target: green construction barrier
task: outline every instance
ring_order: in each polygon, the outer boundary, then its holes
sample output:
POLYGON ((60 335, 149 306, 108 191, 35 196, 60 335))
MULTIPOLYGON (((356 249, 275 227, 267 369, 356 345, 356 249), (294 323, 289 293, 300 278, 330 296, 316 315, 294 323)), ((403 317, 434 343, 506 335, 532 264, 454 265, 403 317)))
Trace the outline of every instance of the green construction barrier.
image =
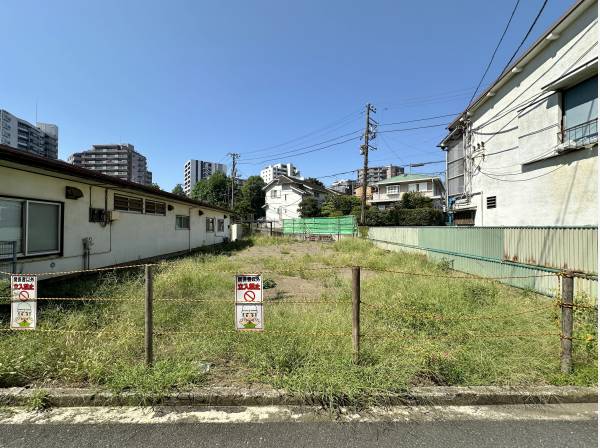
POLYGON ((334 217, 283 219, 283 233, 289 235, 295 234, 316 235, 357 235, 357 224, 355 216, 349 214, 348 216, 334 217))

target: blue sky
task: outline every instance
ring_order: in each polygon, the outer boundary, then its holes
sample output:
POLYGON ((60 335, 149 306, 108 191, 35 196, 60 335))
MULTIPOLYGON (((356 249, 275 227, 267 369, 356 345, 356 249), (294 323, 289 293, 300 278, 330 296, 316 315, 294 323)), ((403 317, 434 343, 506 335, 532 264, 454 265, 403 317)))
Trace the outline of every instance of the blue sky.
MULTIPOLYGON (((243 177, 259 173, 263 161, 276 153, 313 145, 365 127, 361 112, 368 101, 377 107, 376 120, 383 124, 462 111, 485 68, 514 5, 514 0, 392 1, 309 0, 153 1, 52 1, 6 0, 2 1, 3 69, 0 73, 0 107, 33 123, 38 102, 38 120, 57 124, 60 128, 59 157, 65 160, 70 153, 88 148, 95 143, 129 142, 147 157, 156 182, 167 191, 182 180, 184 162, 190 158, 226 162, 226 152, 241 152, 240 170, 243 177)), ((379 149, 372 153, 373 164, 403 164, 444 159, 436 145, 445 132, 442 127, 380 135, 375 142, 379 149)), ((352 141, 297 157, 280 157, 296 164, 304 175, 317 177, 360 168, 359 140, 352 141)), ((486 81, 492 81, 517 47, 543 0, 522 0, 486 81)), ((570 6, 570 1, 550 0, 528 42, 534 39, 570 6)), ((428 172, 443 170, 443 163, 420 168, 428 172)), ((448 117, 415 124, 447 123, 448 117)), ((387 127, 392 130, 416 124, 387 127)))

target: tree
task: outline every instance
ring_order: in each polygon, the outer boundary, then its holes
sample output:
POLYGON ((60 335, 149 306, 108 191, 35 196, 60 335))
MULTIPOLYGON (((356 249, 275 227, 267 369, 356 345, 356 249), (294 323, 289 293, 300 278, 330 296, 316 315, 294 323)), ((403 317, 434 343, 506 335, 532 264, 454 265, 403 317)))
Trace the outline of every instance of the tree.
POLYGON ((196 183, 192 190, 191 195, 192 198, 198 200, 203 201, 211 205, 226 207, 229 205, 229 198, 228 194, 230 182, 227 176, 221 172, 216 172, 206 179, 204 179, 196 183))
POLYGON ((151 184, 151 186, 152 188, 160 190, 161 188, 158 184, 154 182, 154 183, 151 184))
POLYGON ((399 204, 400 208, 407 209, 433 208, 433 200, 430 198, 425 196, 419 192, 405 192, 402 197, 399 204))
POLYGON ((314 185, 319 186, 325 188, 325 185, 319 180, 316 178, 310 177, 304 180, 305 183, 314 185))
POLYGON ((299 204, 298 209, 302 218, 315 217, 320 216, 321 212, 318 201, 314 197, 310 196, 305 196, 299 204))
POLYGON ((186 196, 182 186, 181 184, 176 184, 176 186, 172 189, 172 193, 177 195, 180 196, 186 196))
POLYGON ((354 207, 360 207, 360 199, 355 196, 330 194, 323 204, 321 209, 322 215, 332 217, 350 215, 354 207))
POLYGON ((253 214, 255 219, 264 216, 265 212, 263 208, 265 201, 265 194, 263 190, 265 183, 261 177, 255 175, 248 178, 242 187, 239 196, 236 200, 235 210, 237 214, 244 215, 253 214))

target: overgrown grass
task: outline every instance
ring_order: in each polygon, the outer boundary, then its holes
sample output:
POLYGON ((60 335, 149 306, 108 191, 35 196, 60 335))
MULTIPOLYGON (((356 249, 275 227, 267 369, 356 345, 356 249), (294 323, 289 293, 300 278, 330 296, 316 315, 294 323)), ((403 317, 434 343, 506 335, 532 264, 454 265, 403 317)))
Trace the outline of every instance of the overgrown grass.
MULTIPOLYGON (((373 403, 417 385, 468 385, 595 384, 597 375, 597 348, 596 313, 589 309, 576 309, 575 371, 570 376, 559 373, 558 311, 551 306, 551 299, 486 280, 447 278, 456 275, 445 263, 430 263, 423 256, 386 252, 361 239, 346 239, 333 244, 304 243, 285 238, 255 237, 250 243, 163 263, 156 269, 154 314, 156 363, 151 369, 144 366, 143 334, 143 274, 139 269, 40 286, 42 296, 91 296, 123 299, 109 302, 40 302, 39 329, 70 331, 0 333, 0 386, 30 385, 94 385, 117 391, 132 391, 155 400, 168 391, 208 383, 250 384, 264 383, 310 397, 327 406, 373 403), (265 311, 266 331, 262 333, 236 333, 233 329, 233 272, 265 271, 275 287, 270 289, 265 311), (349 271, 313 268, 351 265, 437 275, 430 277, 362 270, 362 340, 360 364, 353 364, 351 346, 351 291, 349 271), (206 374, 207 362, 214 367, 206 374), (294 303, 300 299, 316 303, 294 303)), ((8 327, 8 305, 1 305, 0 326, 8 327)), ((582 303, 592 304, 585 298, 576 299, 582 303)))

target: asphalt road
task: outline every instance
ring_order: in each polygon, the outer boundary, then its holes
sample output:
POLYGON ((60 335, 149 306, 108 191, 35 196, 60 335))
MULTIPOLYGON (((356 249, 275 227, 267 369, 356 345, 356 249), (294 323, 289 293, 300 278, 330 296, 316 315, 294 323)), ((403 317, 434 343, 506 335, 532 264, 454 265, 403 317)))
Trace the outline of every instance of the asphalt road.
POLYGON ((530 421, 482 422, 372 423, 233 423, 229 424, 217 423, 133 424, 25 424, 0 426, 0 447, 37 447, 54 448, 77 447, 93 448, 98 447, 139 447, 150 448, 179 447, 243 447, 247 446, 284 448, 291 447, 431 447, 571 447, 597 447, 597 422, 592 420, 572 422, 530 421))

